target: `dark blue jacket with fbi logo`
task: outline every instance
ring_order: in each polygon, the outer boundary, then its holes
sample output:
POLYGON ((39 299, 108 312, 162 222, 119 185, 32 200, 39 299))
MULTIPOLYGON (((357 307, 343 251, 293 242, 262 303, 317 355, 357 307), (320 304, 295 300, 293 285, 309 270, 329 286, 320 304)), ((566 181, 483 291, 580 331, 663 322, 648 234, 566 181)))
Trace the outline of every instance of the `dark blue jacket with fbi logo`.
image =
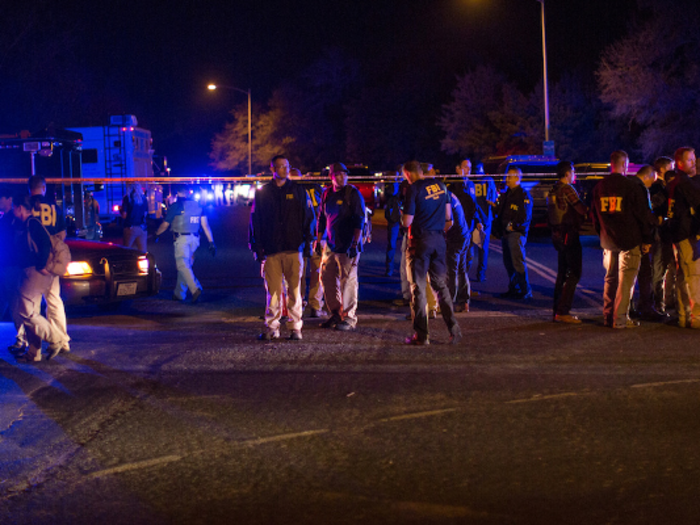
POLYGON ((495 215, 498 222, 498 230, 504 234, 507 233, 507 224, 511 225, 512 231, 527 236, 532 218, 532 199, 528 191, 519 185, 514 188, 508 188, 504 194, 500 195, 496 204, 495 215))
POLYGON ((685 172, 676 169, 676 176, 667 184, 668 198, 667 221, 671 239, 675 243, 695 237, 700 231, 700 181, 697 177, 690 178, 685 172))
POLYGON ((649 222, 650 208, 649 201, 645 192, 640 191, 638 183, 618 173, 612 173, 607 175, 594 187, 592 195, 592 217, 595 228, 600 238, 601 248, 609 250, 627 251, 643 244, 651 244, 653 240, 653 225, 649 222))
POLYGON ((311 224, 313 220, 313 210, 309 196, 304 187, 287 178, 285 183, 280 187, 272 180, 256 191, 250 219, 249 240, 250 249, 254 252, 266 256, 287 251, 303 251, 306 245, 310 250, 311 239, 311 224))
POLYGON ((408 189, 404 206, 404 214, 414 216, 410 229, 410 238, 416 238, 427 232, 444 231, 445 225, 445 213, 446 205, 449 201, 445 185, 441 182, 434 179, 421 179, 411 184, 408 189))
MULTIPOLYGON (((319 240, 325 239, 331 251, 335 253, 346 253, 351 246, 356 229, 362 230, 366 219, 364 199, 357 188, 351 185, 346 185, 338 191, 333 191, 332 186, 324 190, 321 203, 319 208, 317 230, 319 240)), ((361 240, 356 249, 361 252, 363 248, 361 240)))
POLYGON ((36 196, 32 198, 37 200, 39 204, 39 209, 32 210, 33 216, 38 218, 43 226, 45 227, 50 235, 55 235, 66 230, 65 217, 62 208, 55 204, 50 203, 46 196, 36 196))

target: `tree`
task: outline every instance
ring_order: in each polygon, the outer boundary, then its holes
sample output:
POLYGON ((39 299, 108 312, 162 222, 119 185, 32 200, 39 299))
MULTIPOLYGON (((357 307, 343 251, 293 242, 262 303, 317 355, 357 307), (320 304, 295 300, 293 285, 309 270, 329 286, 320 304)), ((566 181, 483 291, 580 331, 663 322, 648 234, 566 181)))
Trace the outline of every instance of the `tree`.
MULTIPOLYGON (((216 135, 212 141, 212 149, 210 155, 212 168, 221 171, 238 171, 246 174, 248 167, 248 117, 247 103, 236 106, 231 112, 233 121, 226 124, 224 130, 216 135)), ((254 172, 264 171, 270 163, 270 159, 275 155, 283 152, 286 147, 293 142, 293 138, 280 136, 279 129, 283 115, 281 109, 272 109, 265 111, 256 105, 252 110, 255 117, 252 122, 252 167, 254 172)))
POLYGON ((485 156, 494 153, 494 145, 500 137, 500 130, 495 128, 489 116, 498 111, 503 101, 503 93, 507 82, 505 76, 490 66, 481 66, 458 79, 456 88, 452 92, 452 101, 444 106, 438 125, 446 134, 441 143, 441 148, 449 154, 485 156))
MULTIPOLYGON (((347 59, 337 51, 331 50, 302 73, 298 79, 283 84, 274 91, 265 109, 259 108, 254 111, 253 126, 253 164, 257 170, 269 165, 270 158, 277 154, 285 154, 292 165, 304 171, 319 170, 326 164, 342 158, 345 150, 344 129, 345 110, 344 105, 353 89, 358 76, 358 68, 355 62, 347 59)), ((230 113, 234 119, 212 140, 211 165, 218 170, 241 170, 247 163, 247 108, 240 105, 230 113)))
POLYGON ((696 144, 700 139, 700 128, 696 125, 700 118, 700 111, 696 99, 700 86, 700 36, 696 29, 700 23, 699 8, 693 3, 680 1, 676 3, 647 2, 648 16, 632 26, 627 36, 607 48, 603 53, 597 75, 601 100, 611 106, 611 114, 616 118, 623 120, 638 137, 637 143, 643 156, 650 159, 662 153, 668 153, 685 144, 696 144))

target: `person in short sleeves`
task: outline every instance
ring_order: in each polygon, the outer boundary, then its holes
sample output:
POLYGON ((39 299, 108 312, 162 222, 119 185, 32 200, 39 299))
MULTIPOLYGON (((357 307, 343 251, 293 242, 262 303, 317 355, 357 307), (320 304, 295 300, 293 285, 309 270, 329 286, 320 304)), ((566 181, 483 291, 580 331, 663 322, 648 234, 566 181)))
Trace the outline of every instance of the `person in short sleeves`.
POLYGON ((358 266, 362 249, 362 234, 365 218, 365 204, 361 194, 354 186, 347 184, 348 169, 343 163, 337 162, 330 166, 331 187, 326 189, 323 194, 318 216, 316 250, 323 255, 322 264, 322 280, 326 306, 332 316, 320 326, 343 331, 355 330, 358 320, 356 313, 358 302, 358 266))
POLYGON ((176 185, 177 201, 169 208, 165 219, 156 232, 156 238, 168 229, 172 228, 174 239, 174 253, 177 271, 177 281, 173 296, 174 300, 184 301, 189 289, 192 303, 196 303, 202 292, 202 287, 195 275, 192 268, 196 251, 200 244, 200 228, 205 234, 209 242, 208 249, 213 256, 217 252, 208 220, 201 207, 197 202, 189 198, 189 189, 184 185, 176 185))
POLYGON ((452 300, 446 281, 446 249, 445 232, 452 224, 452 213, 446 188, 442 182, 432 179, 424 179, 420 162, 410 161, 403 166, 403 175, 410 185, 406 197, 402 218, 402 225, 409 229, 409 238, 406 256, 408 277, 411 287, 411 300, 414 334, 404 342, 408 344, 421 345, 429 344, 429 334, 426 290, 428 275, 432 287, 437 292, 440 311, 450 333, 450 343, 455 344, 461 340, 461 331, 454 314, 452 300))

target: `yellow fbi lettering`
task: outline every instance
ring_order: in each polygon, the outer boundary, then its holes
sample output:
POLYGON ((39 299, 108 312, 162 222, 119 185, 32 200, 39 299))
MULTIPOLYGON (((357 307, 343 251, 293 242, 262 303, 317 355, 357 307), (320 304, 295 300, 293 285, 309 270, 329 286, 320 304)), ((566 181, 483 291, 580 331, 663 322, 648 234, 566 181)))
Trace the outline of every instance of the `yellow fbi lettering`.
POLYGON ((33 216, 38 217, 44 226, 56 226, 56 211, 55 207, 47 204, 41 203, 39 211, 35 210, 32 211, 33 216))
POLYGON ((605 212, 609 213, 616 212, 622 212, 621 206, 623 198, 615 196, 608 197, 600 197, 600 208, 601 212, 605 212))
POLYGON ((444 192, 439 184, 433 184, 425 187, 425 189, 427 193, 426 199, 436 199, 440 197, 444 192))

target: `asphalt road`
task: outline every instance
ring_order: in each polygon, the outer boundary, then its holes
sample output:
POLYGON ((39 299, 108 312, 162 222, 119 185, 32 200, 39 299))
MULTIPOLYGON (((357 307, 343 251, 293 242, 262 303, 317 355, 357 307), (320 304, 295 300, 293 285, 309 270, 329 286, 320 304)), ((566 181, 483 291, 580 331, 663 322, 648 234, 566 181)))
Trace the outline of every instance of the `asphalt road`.
MULTIPOLYGON (((699 523, 700 375, 696 332, 648 322, 636 329, 615 331, 602 327, 600 308, 602 277, 601 254, 594 239, 586 239, 584 275, 574 309, 586 322, 574 328, 551 323, 553 251, 546 237, 533 235, 528 246, 535 299, 528 305, 496 297, 505 287, 505 273, 494 250, 486 282, 474 284, 479 293, 469 313, 457 314, 466 338, 457 348, 446 344, 448 334, 440 320, 431 321, 431 347, 413 348, 400 343, 411 331, 403 309, 390 304, 398 295, 398 278, 384 278, 382 226, 375 226, 375 240, 361 260, 360 325, 352 334, 325 331, 311 320, 304 327, 304 341, 257 342, 264 302, 262 281, 245 245, 247 208, 225 209, 213 223, 219 252, 215 259, 204 251, 194 267, 205 288, 201 303, 192 306, 169 300, 175 276, 170 243, 162 242, 152 248, 166 279, 161 295, 106 313, 91 309, 72 311, 69 320, 74 352, 38 365, 17 364, 7 352, 0 357, 0 524, 72 523, 138 524, 283 523, 475 523, 538 524, 699 523)), ((1 341, 12 341, 12 327, 0 324, 1 341)))

